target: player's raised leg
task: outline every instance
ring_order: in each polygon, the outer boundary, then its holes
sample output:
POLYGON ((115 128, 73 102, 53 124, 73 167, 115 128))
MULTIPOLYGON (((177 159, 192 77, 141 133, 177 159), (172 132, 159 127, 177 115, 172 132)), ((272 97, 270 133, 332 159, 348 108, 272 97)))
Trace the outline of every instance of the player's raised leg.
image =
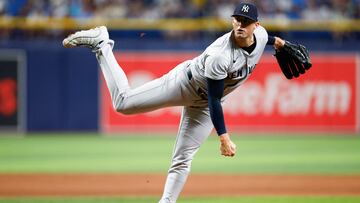
POLYGON ((190 81, 186 73, 189 61, 185 61, 174 68, 166 74, 159 78, 146 83, 139 87, 132 89, 129 86, 127 77, 117 61, 112 51, 112 46, 114 42, 110 39, 106 27, 102 26, 94 29, 86 30, 77 32, 64 39, 63 43, 65 47, 74 47, 83 46, 91 48, 95 52, 111 96, 114 109, 119 112, 125 114, 131 114, 142 113, 152 111, 163 107, 191 105, 193 101, 197 99, 198 96, 190 85, 190 81))
POLYGON ((62 43, 65 48, 82 47, 87 47, 95 51, 99 49, 106 44, 109 40, 109 35, 106 27, 105 26, 102 26, 86 30, 82 30, 70 35, 64 39, 62 43))
POLYGON ((105 79, 108 88, 114 105, 115 107, 120 100, 121 102, 121 96, 129 87, 128 81, 126 76, 124 72, 117 62, 113 54, 112 49, 114 44, 113 40, 109 39, 109 35, 106 26, 102 26, 92 29, 79 31, 72 34, 63 40, 63 46, 67 48, 80 47, 86 47, 91 49, 95 53, 105 79))
POLYGON ((185 68, 186 64, 184 63, 179 65, 166 74, 161 77, 148 82, 136 88, 130 88, 125 74, 115 59, 111 46, 105 45, 96 52, 97 58, 106 81, 111 95, 114 109, 123 114, 132 114, 148 112, 165 107, 185 105, 187 100, 188 104, 192 97, 188 96, 192 93, 187 91, 185 85, 190 80, 186 77, 185 68))
POLYGON ((189 174, 192 160, 202 144, 203 144, 210 134, 213 127, 209 113, 208 108, 184 107, 184 109, 181 117, 181 121, 175 145, 173 155, 172 162, 169 170, 164 189, 162 198, 158 203, 175 203, 180 193, 181 192, 189 174))
POLYGON ((96 53, 96 57, 97 59, 103 74, 109 91, 111 96, 113 105, 116 110, 118 110, 117 108, 123 100, 124 95, 126 91, 130 89, 127 77, 125 73, 118 63, 112 51, 113 43, 114 42, 110 41, 99 49, 96 53))

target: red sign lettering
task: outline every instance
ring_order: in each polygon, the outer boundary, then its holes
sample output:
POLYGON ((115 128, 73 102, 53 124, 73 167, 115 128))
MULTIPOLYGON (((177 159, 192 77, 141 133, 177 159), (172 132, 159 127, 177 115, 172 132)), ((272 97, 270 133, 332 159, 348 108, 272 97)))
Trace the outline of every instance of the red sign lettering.
MULTIPOLYGON (((302 130, 318 130, 331 131, 336 130, 357 131, 357 107, 359 96, 359 92, 357 84, 359 79, 358 67, 356 55, 340 55, 330 54, 318 55, 314 54, 312 58, 313 66, 305 75, 293 80, 287 80, 282 74, 275 59, 269 55, 265 55, 255 69, 249 80, 228 96, 223 106, 228 129, 264 130, 269 129, 302 130)), ((165 127, 177 128, 181 107, 161 109, 150 113, 128 116, 121 115, 113 110, 106 85, 102 84, 102 126, 105 131, 122 130, 127 129, 131 130, 142 129, 146 130, 154 128, 161 130, 165 127)), ((142 53, 126 54, 122 53, 116 56, 125 71, 132 86, 161 76, 182 61, 193 58, 197 54, 191 53, 162 53, 150 54, 142 53)))

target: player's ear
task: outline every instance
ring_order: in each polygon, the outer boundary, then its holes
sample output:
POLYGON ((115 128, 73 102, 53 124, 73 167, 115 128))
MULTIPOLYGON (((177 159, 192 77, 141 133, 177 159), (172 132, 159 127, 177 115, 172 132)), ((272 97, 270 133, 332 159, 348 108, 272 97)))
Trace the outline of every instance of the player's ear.
POLYGON ((260 25, 260 22, 258 21, 256 21, 255 24, 256 27, 260 25))

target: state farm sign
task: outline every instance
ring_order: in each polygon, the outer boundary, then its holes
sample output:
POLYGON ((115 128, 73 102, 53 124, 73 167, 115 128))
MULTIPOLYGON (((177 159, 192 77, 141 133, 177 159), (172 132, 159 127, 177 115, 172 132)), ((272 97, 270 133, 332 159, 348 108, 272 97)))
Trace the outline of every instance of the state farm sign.
POLYGON ((285 80, 281 74, 275 73, 271 73, 266 76, 263 84, 256 80, 250 81, 241 87, 241 91, 237 91, 236 93, 231 95, 229 99, 225 103, 224 108, 227 113, 231 115, 243 114, 249 116, 262 114, 265 115, 271 115, 275 113, 283 116, 296 115, 307 115, 311 113, 321 116, 322 115, 346 115, 349 111, 351 103, 351 87, 346 81, 332 82, 327 82, 321 81, 317 82, 309 81, 302 84, 298 82, 285 80))
MULTIPOLYGON (((223 105, 227 126, 232 130, 245 128, 249 130, 281 129, 288 130, 322 130, 329 131, 336 130, 357 131, 358 81, 358 64, 356 55, 350 55, 312 54, 313 67, 305 75, 293 80, 287 80, 282 74, 274 58, 270 55, 265 55, 255 69, 249 80, 235 91, 229 95, 223 105)), ((130 116, 126 116, 116 113, 112 108, 105 84, 102 84, 102 126, 105 131, 141 129, 161 129, 165 127, 177 128, 181 110, 181 107, 167 108, 149 113, 130 116)), ((119 62, 127 74, 131 85, 136 86, 161 76, 173 67, 184 60, 193 58, 196 53, 157 53, 153 54, 139 53, 123 53, 116 55, 119 62)))

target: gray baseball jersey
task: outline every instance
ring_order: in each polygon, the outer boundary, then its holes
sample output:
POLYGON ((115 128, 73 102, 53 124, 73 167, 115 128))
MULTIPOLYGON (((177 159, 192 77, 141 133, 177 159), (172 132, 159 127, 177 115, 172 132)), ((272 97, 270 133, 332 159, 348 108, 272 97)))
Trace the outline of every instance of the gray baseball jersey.
POLYGON ((96 54, 100 66, 109 90, 112 100, 114 108, 119 112, 125 114, 132 114, 146 112, 169 106, 184 106, 182 114, 176 141, 174 148, 172 162, 168 174, 163 194, 160 203, 175 203, 182 189, 190 171, 191 163, 196 153, 203 142, 207 139, 213 128, 206 97, 206 78, 210 78, 215 80, 224 79, 225 83, 224 95, 228 94, 234 90, 246 80, 253 71, 261 56, 268 39, 266 30, 259 25, 255 30, 254 34, 257 42, 254 50, 249 54, 244 50, 233 45, 230 32, 219 38, 213 43, 199 56, 191 60, 186 61, 180 64, 162 77, 149 82, 137 88, 131 89, 126 76, 114 57, 110 44, 104 45, 96 54))
POLYGON ((199 56, 192 60, 192 73, 197 83, 201 88, 206 89, 206 77, 215 80, 225 79, 225 84, 224 95, 228 94, 234 90, 245 81, 253 71, 261 56, 267 43, 268 37, 266 30, 262 26, 258 26, 254 32, 256 38, 257 44, 255 48, 251 54, 249 54, 244 50, 240 48, 236 48, 234 44, 230 41, 231 32, 228 33, 219 38, 215 41, 199 56))

